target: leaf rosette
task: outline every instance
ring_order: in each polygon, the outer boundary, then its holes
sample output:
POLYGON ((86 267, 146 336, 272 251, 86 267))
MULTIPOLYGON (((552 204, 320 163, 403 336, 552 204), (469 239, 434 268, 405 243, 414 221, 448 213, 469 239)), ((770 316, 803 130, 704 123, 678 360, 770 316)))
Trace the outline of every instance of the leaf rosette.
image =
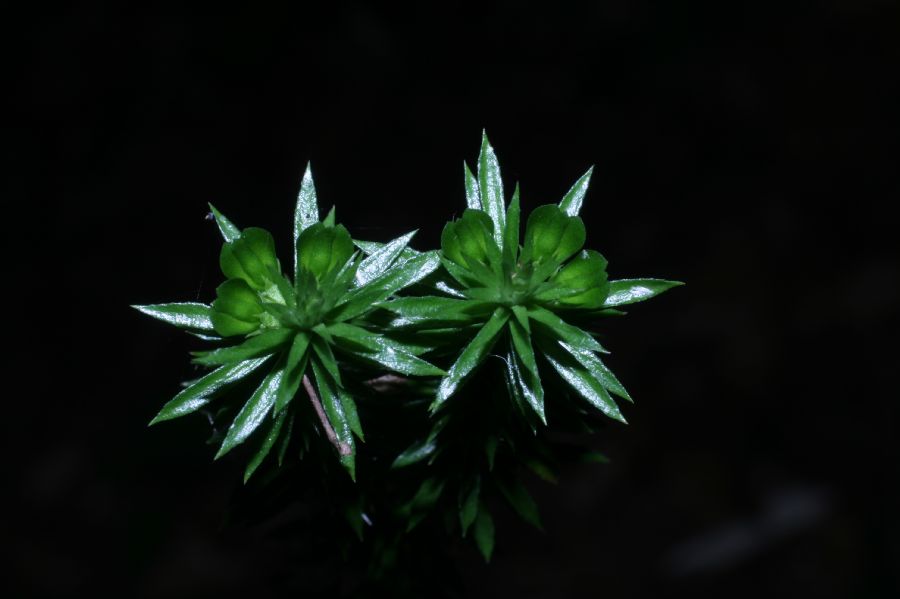
POLYGON ((368 319, 379 304, 432 273, 441 264, 437 252, 404 252, 414 232, 400 237, 365 255, 358 251, 346 227, 335 223, 334 209, 321 222, 310 168, 306 170, 295 210, 293 278, 285 275, 277 257, 274 239, 267 230, 252 227, 241 230, 212 206, 211 211, 225 240, 218 262, 226 279, 217 289, 213 304, 181 303, 135 306, 139 311, 179 327, 218 345, 214 349, 194 353, 194 363, 216 369, 186 387, 162 408, 151 424, 182 416, 203 408, 224 390, 260 371, 265 371, 261 381, 234 417, 217 452, 217 459, 245 441, 267 423, 268 429, 245 471, 246 481, 277 444, 280 464, 294 427, 296 399, 302 385, 318 419, 314 428, 328 439, 351 476, 355 476, 355 439, 364 439, 356 404, 344 384, 341 373, 344 365, 350 363, 410 376, 441 376, 444 372, 419 357, 427 348, 386 338, 368 319))

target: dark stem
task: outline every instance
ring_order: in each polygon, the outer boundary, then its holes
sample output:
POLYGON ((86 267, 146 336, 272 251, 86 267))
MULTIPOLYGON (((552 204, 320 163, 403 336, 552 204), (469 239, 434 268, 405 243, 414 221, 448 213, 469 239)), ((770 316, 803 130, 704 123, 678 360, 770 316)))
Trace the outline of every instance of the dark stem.
POLYGON ((328 419, 317 393, 308 376, 303 375, 303 384, 305 389, 323 427, 327 438, 336 448, 341 456, 352 455, 352 448, 345 442, 339 440, 331 424, 328 419))

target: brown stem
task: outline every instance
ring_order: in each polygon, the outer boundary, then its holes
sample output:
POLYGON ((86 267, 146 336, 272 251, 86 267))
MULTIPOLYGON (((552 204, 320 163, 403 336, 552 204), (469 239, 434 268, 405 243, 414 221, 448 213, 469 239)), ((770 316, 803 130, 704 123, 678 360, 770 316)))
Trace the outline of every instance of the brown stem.
POLYGON ((341 456, 352 455, 352 448, 346 443, 338 439, 337 435, 328 419, 317 393, 308 377, 304 374, 303 379, 304 387, 325 431, 326 436, 331 443, 335 446, 341 456))

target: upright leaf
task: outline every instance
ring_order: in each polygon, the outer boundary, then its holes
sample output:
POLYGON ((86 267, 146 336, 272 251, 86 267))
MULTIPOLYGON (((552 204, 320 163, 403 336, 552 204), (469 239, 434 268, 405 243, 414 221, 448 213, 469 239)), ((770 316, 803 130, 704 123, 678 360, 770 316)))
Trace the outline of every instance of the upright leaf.
POLYGON ((319 213, 317 201, 317 196, 314 184, 310 163, 308 163, 302 179, 299 193, 297 199, 294 216, 293 238, 295 247, 300 234, 304 230, 319 220, 319 213))
POLYGON ((575 216, 579 214, 588 186, 594 166, 591 166, 584 175, 579 178, 559 203, 559 207, 569 216, 575 216))
POLYGON ((465 180, 465 188, 467 203, 467 207, 471 209, 482 209, 480 193, 478 181, 477 179, 470 169, 467 163, 464 162, 465 180))
POLYGON ((284 375, 279 389, 275 407, 275 414, 281 414, 283 410, 296 395, 305 373, 307 361, 307 351, 309 343, 309 337, 307 333, 301 332, 296 334, 286 359, 284 375))
POLYGON ((241 231, 232 222, 223 215, 210 203, 208 205, 216 221, 218 227, 222 236, 226 242, 231 242, 240 237, 241 231))
POLYGON ((493 222, 493 228, 494 238, 498 248, 502 246, 505 227, 505 206, 503 188, 499 164, 495 153, 488 140, 486 132, 483 132, 482 142, 478 165, 478 176, 482 208, 490 217, 493 222))
POLYGON ((510 204, 507 211, 504 235, 502 248, 503 250, 503 261, 507 268, 511 272, 515 269, 519 246, 520 215, 519 186, 517 182, 510 204))

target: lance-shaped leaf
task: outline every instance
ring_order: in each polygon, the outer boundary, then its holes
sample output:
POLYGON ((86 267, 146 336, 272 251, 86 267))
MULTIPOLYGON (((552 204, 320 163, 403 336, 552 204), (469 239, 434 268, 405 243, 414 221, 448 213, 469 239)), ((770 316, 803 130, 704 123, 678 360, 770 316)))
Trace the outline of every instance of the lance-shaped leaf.
POLYGON ((520 213, 519 186, 517 182, 510 204, 507 211, 503 242, 502 248, 503 252, 503 263, 510 272, 515 268, 518 255, 519 245, 520 213))
POLYGON ((421 462, 434 456, 438 447, 437 438, 440 433, 445 427, 449 420, 447 417, 441 417, 434 421, 428 436, 415 442, 399 455, 395 459, 391 466, 392 469, 400 468, 421 462))
POLYGON ((412 296, 398 298, 394 300, 380 304, 381 307, 397 315, 397 319, 391 322, 391 326, 400 326, 421 325, 429 328, 470 322, 489 315, 493 309, 488 303, 474 300, 464 300, 434 296, 412 296))
POLYGON ((213 324, 210 316, 211 308, 203 303, 176 303, 141 305, 131 306, 144 314, 173 325, 179 328, 208 333, 214 332, 213 324))
POLYGON ((455 392, 461 382, 482 363, 490 351, 499 334, 508 320, 508 311, 502 307, 498 307, 490 318, 462 352, 445 377, 441 381, 436 398, 431 407, 433 412, 455 392))
POLYGON ((635 303, 649 299, 670 289, 685 284, 681 282, 656 279, 625 279, 610 281, 609 293, 603 305, 607 308, 635 303))
POLYGON ((495 531, 493 519, 485 504, 481 503, 478 510, 474 525, 474 536, 476 544, 483 557, 485 562, 489 562, 493 553, 495 537, 495 531))
POLYGON ((510 504, 523 519, 540 530, 542 529, 538 508, 536 503, 529 493, 518 479, 513 479, 508 481, 498 480, 497 483, 501 492, 510 504))
POLYGON ((278 439, 286 419, 287 413, 283 412, 275 417, 271 428, 264 438, 262 443, 258 451, 254 455, 246 466, 243 480, 245 484, 261 464, 268 455, 278 439))
POLYGON ((247 377, 265 362, 267 358, 257 358, 222 367, 206 375, 179 393, 163 407, 150 423, 150 425, 167 420, 173 419, 193 412, 208 404, 216 393, 220 390, 247 377))
POLYGON ((214 217, 221 234, 226 242, 230 242, 235 240, 240 237, 241 232, 231 221, 222 214, 210 203, 208 205, 214 217))
POLYGON ((214 459, 221 457, 238 445, 244 442, 262 423, 274 405, 283 373, 283 364, 278 364, 267 376, 238 413, 228 430, 221 446, 214 459))
POLYGON ((600 381, 586 368, 571 355, 563 351, 559 345, 553 342, 540 342, 540 347, 546 359, 567 383, 577 392, 592 405, 609 417, 627 424, 615 402, 600 381))
POLYGON ((591 166, 584 175, 579 178, 559 203, 559 208, 569 216, 575 216, 579 214, 589 183, 594 166, 591 166))
POLYGON ((385 273, 388 268, 401 254, 417 231, 413 231, 386 244, 366 257, 360 264, 356 271, 355 277, 357 286, 364 285, 373 279, 385 273))
POLYGON ((576 347, 563 342, 559 342, 560 346, 570 353, 579 362, 595 376, 607 390, 621 398, 633 403, 633 401, 627 391, 612 372, 601 360, 594 352, 576 347))
POLYGON ((356 403, 350 394, 342 387, 337 386, 336 389, 340 403, 351 431, 363 442, 365 439, 358 413, 356 403))
MULTIPOLYGON (((295 248, 301 233, 319 220, 319 215, 317 199, 310 163, 308 163, 302 179, 301 184, 296 203, 294 217, 293 237, 295 248)), ((295 259, 295 274, 296 272, 297 264, 295 259)))
POLYGON ((468 530, 477 518, 481 483, 480 476, 477 475, 470 480, 468 484, 460 489, 458 501, 459 503, 459 515, 462 537, 466 536, 468 530))
POLYGON ((547 336, 564 341, 576 347, 604 353, 608 353, 592 336, 583 330, 567 323, 561 318, 552 312, 543 308, 537 307, 528 310, 529 318, 544 326, 543 331, 547 336))
POLYGON ((283 328, 271 329, 249 338, 240 345, 218 349, 208 352, 195 352, 196 357, 193 362, 204 365, 217 365, 226 364, 272 354, 291 340, 294 334, 294 330, 283 328))
POLYGON ((387 272, 371 281, 364 286, 351 290, 328 315, 329 320, 342 321, 349 320, 369 311, 398 291, 422 279, 437 269, 440 263, 440 259, 437 252, 425 252, 400 265, 394 266, 387 272))
MULTIPOLYGON (((379 242, 360 240, 354 240, 354 244, 367 255, 370 255, 385 247, 387 244, 379 242)), ((421 252, 407 246, 402 251, 397 259, 398 264, 404 262, 421 254, 421 252)))
POLYGON ((481 150, 478 163, 478 178, 482 208, 490 217, 493 222, 493 236, 498 248, 502 246, 505 227, 505 205, 502 181, 499 164, 495 153, 488 140, 486 132, 483 132, 481 150))
POLYGON ((467 203, 467 207, 473 209, 482 209, 479 184, 477 179, 470 169, 467 163, 464 160, 465 190, 467 203))
POLYGON ((431 509, 436 503, 442 494, 446 481, 434 477, 426 479, 420 486, 412 500, 405 507, 404 512, 408 519, 407 523, 406 532, 409 532, 423 520, 431 509))
POLYGON ((510 322, 510 332, 514 351, 513 362, 514 372, 523 392, 523 396, 545 425, 546 419, 544 408, 544 394, 531 341, 531 335, 515 320, 510 322))
POLYGON ((335 323, 327 329, 334 338, 338 348, 357 357, 383 366, 389 370, 409 375, 428 376, 440 376, 446 373, 442 370, 419 358, 404 344, 395 341, 357 326, 346 323, 335 323))
POLYGON ((306 370, 307 360, 307 351, 309 344, 309 337, 307 333, 301 332, 296 334, 287 356, 281 385, 279 389, 274 412, 279 415, 295 396, 301 383, 306 370))
POLYGON ((323 366, 330 376, 333 381, 339 386, 342 384, 339 367, 331 348, 332 339, 326 340, 319 336, 313 336, 311 343, 314 351, 318 359, 318 363, 323 366))
POLYGON ((352 428, 335 389, 334 384, 319 359, 317 354, 310 361, 313 370, 316 386, 323 409, 336 437, 338 448, 339 459, 354 481, 355 479, 355 445, 352 428))

